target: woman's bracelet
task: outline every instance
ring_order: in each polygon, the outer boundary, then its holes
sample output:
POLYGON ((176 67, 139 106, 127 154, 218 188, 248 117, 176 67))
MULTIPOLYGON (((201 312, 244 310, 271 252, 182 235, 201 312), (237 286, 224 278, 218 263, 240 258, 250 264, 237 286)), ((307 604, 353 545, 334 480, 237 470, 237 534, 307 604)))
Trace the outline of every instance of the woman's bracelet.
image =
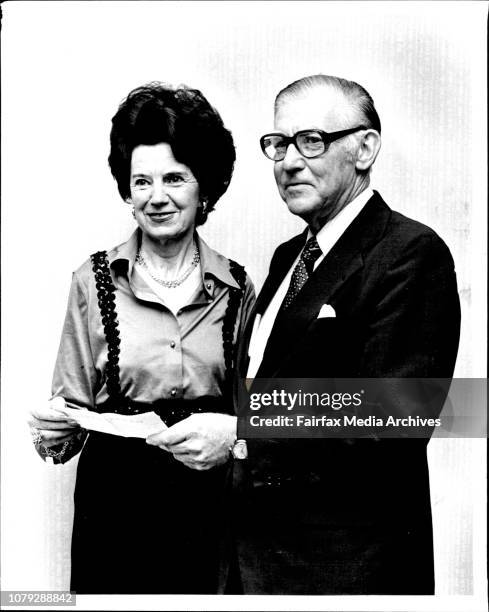
POLYGON ((60 460, 64 455, 70 443, 70 441, 65 441, 63 444, 62 448, 58 451, 54 451, 49 448, 47 448, 43 446, 43 453, 46 457, 50 457, 54 459, 60 460))

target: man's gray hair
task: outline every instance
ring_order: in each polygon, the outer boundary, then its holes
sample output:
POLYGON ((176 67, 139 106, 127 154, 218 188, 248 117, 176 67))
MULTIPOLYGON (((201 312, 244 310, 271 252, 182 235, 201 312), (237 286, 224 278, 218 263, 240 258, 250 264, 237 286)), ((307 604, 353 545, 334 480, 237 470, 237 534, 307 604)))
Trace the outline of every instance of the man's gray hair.
POLYGON ((320 74, 300 78, 288 85, 277 94, 275 101, 275 112, 283 98, 290 96, 299 95, 310 90, 319 87, 328 87, 342 93, 347 100, 351 102, 353 108, 361 114, 363 123, 368 127, 381 132, 381 123, 372 98, 368 92, 358 83, 343 78, 320 74))

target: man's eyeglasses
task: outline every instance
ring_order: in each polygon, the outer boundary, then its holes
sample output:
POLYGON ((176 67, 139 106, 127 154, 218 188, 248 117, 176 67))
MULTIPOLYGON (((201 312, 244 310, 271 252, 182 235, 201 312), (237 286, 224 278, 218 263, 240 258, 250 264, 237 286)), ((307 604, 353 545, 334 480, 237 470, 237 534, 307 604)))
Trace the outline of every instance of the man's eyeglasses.
POLYGON ((328 150, 329 146, 332 142, 362 129, 368 129, 364 125, 345 130, 328 133, 321 130, 302 130, 289 137, 280 133, 273 133, 267 134, 261 137, 260 142, 261 148, 266 157, 274 161, 281 161, 285 158, 289 144, 293 143, 301 155, 307 158, 313 158, 319 156, 328 150))

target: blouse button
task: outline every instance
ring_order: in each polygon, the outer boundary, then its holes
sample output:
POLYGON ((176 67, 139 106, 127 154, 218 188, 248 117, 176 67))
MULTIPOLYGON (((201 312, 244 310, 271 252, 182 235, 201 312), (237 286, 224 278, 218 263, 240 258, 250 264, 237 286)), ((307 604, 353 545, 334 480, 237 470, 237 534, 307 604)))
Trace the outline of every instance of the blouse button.
POLYGON ((176 344, 173 340, 170 344, 170 346, 172 349, 175 348, 176 344))
POLYGON ((177 391, 176 389, 172 389, 171 392, 171 396, 174 397, 176 396, 177 391))
POLYGON ((212 286, 212 285, 211 283, 207 283, 206 287, 207 287, 208 290, 211 290, 212 286))

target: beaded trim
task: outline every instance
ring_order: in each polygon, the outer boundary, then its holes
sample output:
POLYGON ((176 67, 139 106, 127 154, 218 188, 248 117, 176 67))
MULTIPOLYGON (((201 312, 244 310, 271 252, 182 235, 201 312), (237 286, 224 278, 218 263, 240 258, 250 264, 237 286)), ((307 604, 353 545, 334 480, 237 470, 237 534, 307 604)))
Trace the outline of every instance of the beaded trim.
POLYGON ((109 397, 117 405, 129 408, 128 403, 122 394, 121 390, 119 373, 120 335, 118 328, 117 314, 115 308, 115 288, 110 274, 106 251, 100 251, 91 255, 92 267, 95 277, 95 282, 97 291, 98 303, 101 315, 107 346, 106 384, 109 397))
MULTIPOLYGON (((91 255, 92 267, 95 277, 99 309, 101 314, 108 351, 106 370, 106 383, 109 399, 114 405, 114 412, 122 412, 131 411, 131 401, 122 394, 120 380, 119 358, 120 350, 120 333, 118 329, 117 313, 115 307, 115 288, 110 274, 106 251, 100 251, 91 255)), ((240 289, 230 288, 228 302, 223 320, 222 334, 225 369, 224 390, 224 395, 230 394, 232 388, 233 368, 235 362, 236 352, 234 342, 234 335, 239 307, 246 287, 246 273, 244 267, 230 259, 230 273, 239 285, 240 289)))

